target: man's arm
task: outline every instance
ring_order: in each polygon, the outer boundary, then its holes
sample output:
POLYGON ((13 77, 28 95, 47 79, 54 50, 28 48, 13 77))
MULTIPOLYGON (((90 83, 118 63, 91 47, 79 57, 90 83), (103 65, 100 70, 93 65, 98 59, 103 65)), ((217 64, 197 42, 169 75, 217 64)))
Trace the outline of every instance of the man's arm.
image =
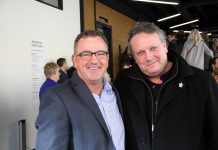
POLYGON ((63 103, 60 98, 52 89, 48 89, 44 94, 40 102, 40 108, 38 116, 35 124, 38 131, 36 141, 36 149, 39 150, 68 150, 69 143, 70 137, 70 131, 68 113, 67 115, 66 109, 63 103))

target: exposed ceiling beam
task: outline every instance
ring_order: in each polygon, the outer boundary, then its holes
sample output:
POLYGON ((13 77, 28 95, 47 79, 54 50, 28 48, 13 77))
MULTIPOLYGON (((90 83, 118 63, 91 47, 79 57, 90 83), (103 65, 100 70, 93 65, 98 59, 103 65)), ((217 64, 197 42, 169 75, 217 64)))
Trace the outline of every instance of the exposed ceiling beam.
POLYGON ((201 7, 197 7, 197 9, 200 14, 207 23, 208 21, 208 19, 201 7))
POLYGON ((187 9, 181 9, 180 11, 183 17, 186 21, 191 20, 193 19, 190 14, 188 10, 187 12, 187 9))

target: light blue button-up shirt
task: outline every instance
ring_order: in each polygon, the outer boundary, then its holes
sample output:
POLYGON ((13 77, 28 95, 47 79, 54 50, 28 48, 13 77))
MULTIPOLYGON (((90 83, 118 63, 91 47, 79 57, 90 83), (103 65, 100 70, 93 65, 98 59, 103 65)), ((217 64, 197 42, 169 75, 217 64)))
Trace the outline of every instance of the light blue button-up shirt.
POLYGON ((117 150, 123 150, 125 149, 124 146, 125 135, 123 122, 117 103, 116 95, 112 89, 112 87, 108 81, 104 79, 104 87, 100 95, 100 96, 94 93, 92 93, 97 103, 100 110, 105 121, 111 136, 116 149, 117 150))

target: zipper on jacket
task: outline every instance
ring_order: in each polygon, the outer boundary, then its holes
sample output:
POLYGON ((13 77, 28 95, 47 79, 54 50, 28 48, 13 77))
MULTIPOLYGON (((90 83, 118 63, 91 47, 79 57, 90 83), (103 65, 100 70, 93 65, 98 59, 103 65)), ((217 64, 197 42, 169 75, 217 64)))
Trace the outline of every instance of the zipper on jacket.
POLYGON ((171 78, 170 78, 163 83, 160 88, 158 92, 157 101, 156 99, 155 105, 155 109, 153 105, 154 105, 153 102, 154 101, 152 93, 150 88, 146 82, 144 80, 135 78, 130 76, 130 78, 140 81, 142 81, 146 86, 149 90, 150 96, 151 94, 152 106, 152 118, 151 122, 152 121, 151 127, 152 135, 152 139, 153 137, 154 130, 155 128, 155 124, 157 117, 157 112, 160 93, 163 87, 164 86, 174 78, 175 78, 178 72, 178 66, 176 72, 171 78), (155 119, 154 117, 155 114, 155 119))
MULTIPOLYGON (((153 123, 153 124, 155 128, 155 124, 157 117, 157 112, 159 101, 159 99, 160 93, 163 87, 164 86, 174 78, 175 78, 178 72, 178 66, 176 72, 171 78, 170 78, 163 83, 160 88, 158 92, 157 99, 155 103, 155 119, 153 123)), ((153 133, 154 129, 153 128, 152 135, 152 139, 153 137, 153 133)))
POLYGON ((141 81, 145 86, 146 84, 146 86, 148 89, 151 97, 152 105, 152 119, 151 117, 152 121, 151 119, 152 124, 151 124, 152 138, 153 138, 154 124, 154 117, 153 113, 154 111, 153 100, 153 96, 150 88, 146 82, 144 80, 135 78, 130 76, 130 78, 131 78, 135 80, 141 81))

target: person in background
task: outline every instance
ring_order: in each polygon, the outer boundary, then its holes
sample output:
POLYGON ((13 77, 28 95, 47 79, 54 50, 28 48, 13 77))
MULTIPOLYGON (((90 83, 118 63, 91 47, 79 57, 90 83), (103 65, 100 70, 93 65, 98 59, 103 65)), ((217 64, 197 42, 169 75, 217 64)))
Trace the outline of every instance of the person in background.
POLYGON ((76 70, 74 66, 71 66, 67 71, 67 75, 69 80, 73 75, 74 71, 76 70))
POLYGON ((213 71, 213 76, 217 83, 218 86, 218 68, 215 68, 213 71))
POLYGON ((68 79, 67 72, 66 72, 68 67, 66 61, 66 59, 64 58, 59 58, 57 61, 58 67, 59 65, 60 71, 59 70, 60 74, 60 81, 59 79, 58 83, 62 83, 66 80, 68 79))
POLYGON ((180 56, 183 49, 184 44, 186 40, 185 34, 184 31, 181 30, 177 32, 176 34, 177 44, 176 51, 180 56))
POLYGON ((218 57, 214 57, 211 62, 212 63, 211 66, 211 72, 213 72, 217 67, 218 69, 218 57))
POLYGON ((216 38, 215 37, 213 46, 214 56, 217 57, 218 57, 218 38, 216 38))
MULTIPOLYGON (((201 34, 201 35, 204 41, 209 48, 213 51, 213 45, 212 47, 213 43, 213 42, 210 41, 208 33, 204 32, 202 33, 201 34)), ((205 54, 204 55, 204 70, 206 71, 210 71, 210 63, 212 59, 211 57, 205 54)))
POLYGON ((189 35, 187 40, 184 45, 183 50, 181 54, 181 55, 188 63, 188 64, 196 67, 200 69, 204 70, 204 54, 208 55, 210 57, 214 57, 213 52, 211 49, 209 49, 207 45, 202 38, 201 34, 200 33, 197 29, 193 29, 189 35))
POLYGON ((104 75, 104 77, 109 83, 113 82, 111 80, 110 74, 106 71, 104 75))
POLYGON ((59 79, 59 68, 57 64, 53 62, 51 62, 47 63, 44 67, 44 73, 46 77, 46 80, 42 85, 40 89, 39 94, 40 102, 42 97, 42 96, 45 91, 49 88, 56 86, 59 83, 57 83, 59 79))
POLYGON ((77 36, 74 43, 74 54, 72 57, 73 63, 76 70, 72 77, 68 80, 45 93, 43 97, 42 103, 40 103, 40 108, 36 123, 36 128, 38 129, 36 141, 36 149, 39 150, 124 150, 124 143, 125 135, 122 116, 122 110, 120 100, 116 89, 103 77, 108 67, 109 58, 107 41, 104 35, 99 31, 85 31, 77 36))
POLYGON ((128 47, 126 47, 124 52, 122 53, 121 60, 121 69, 123 69, 130 68, 134 63, 134 61, 128 50, 128 47))
POLYGON ((176 33, 172 32, 170 32, 167 36, 168 46, 168 50, 172 50, 176 51, 177 47, 176 33))
POLYGON ((124 69, 119 72, 115 80, 114 84, 120 95, 123 108, 126 139, 126 150, 218 150, 218 91, 216 83, 211 74, 189 65, 187 63, 182 57, 173 51, 167 50, 165 35, 164 31, 154 24, 147 22, 139 22, 129 31, 129 47, 137 65, 133 66, 128 69, 124 69))

